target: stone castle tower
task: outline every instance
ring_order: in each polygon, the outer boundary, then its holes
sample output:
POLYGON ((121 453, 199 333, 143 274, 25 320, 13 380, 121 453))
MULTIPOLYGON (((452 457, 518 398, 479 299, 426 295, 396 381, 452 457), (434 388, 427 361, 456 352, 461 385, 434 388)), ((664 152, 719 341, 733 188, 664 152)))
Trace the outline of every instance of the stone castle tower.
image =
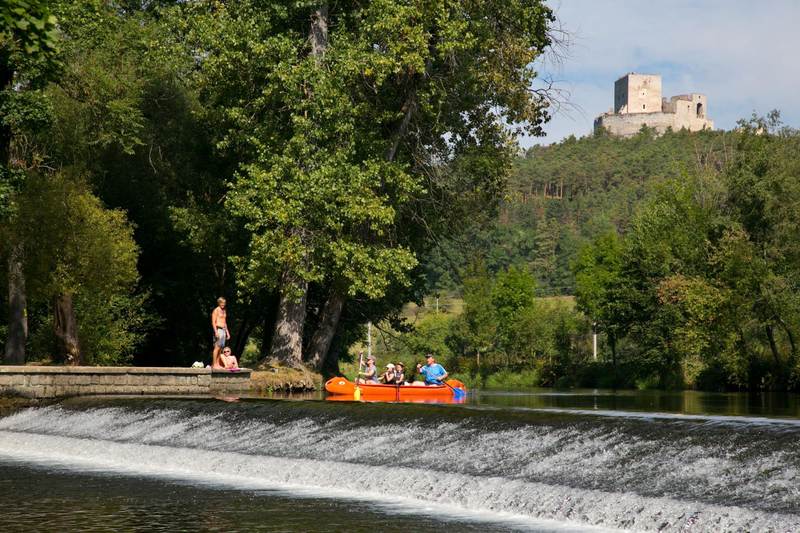
POLYGON ((653 128, 660 133, 664 133, 667 129, 697 131, 705 129, 713 129, 713 121, 707 118, 707 100, 705 95, 697 93, 685 94, 672 97, 668 100, 662 97, 662 84, 660 75, 628 73, 614 83, 614 106, 612 110, 597 117, 594 122, 595 132, 604 129, 615 136, 633 136, 644 126, 653 128))

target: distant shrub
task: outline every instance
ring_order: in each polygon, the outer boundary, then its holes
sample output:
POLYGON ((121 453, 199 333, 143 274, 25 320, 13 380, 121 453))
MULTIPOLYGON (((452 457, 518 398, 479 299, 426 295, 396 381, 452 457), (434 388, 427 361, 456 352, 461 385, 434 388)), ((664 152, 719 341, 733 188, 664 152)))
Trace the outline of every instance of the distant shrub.
POLYGON ((519 371, 501 370, 501 371, 488 375, 485 381, 485 388, 489 389, 518 388, 531 388, 541 386, 541 379, 538 370, 523 370, 519 371))

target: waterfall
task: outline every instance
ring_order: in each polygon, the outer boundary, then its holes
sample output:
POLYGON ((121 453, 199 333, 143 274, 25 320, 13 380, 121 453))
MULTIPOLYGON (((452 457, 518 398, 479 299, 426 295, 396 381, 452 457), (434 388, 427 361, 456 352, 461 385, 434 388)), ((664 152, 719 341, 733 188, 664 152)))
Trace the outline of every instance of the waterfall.
POLYGON ((369 405, 332 406, 319 402, 249 402, 234 404, 183 401, 131 402, 106 400, 95 404, 24 409, 0 420, 0 457, 42 464, 59 464, 73 469, 188 480, 192 482, 312 493, 333 498, 347 497, 467 510, 494 516, 620 529, 717 531, 724 530, 800 531, 800 425, 797 420, 661 415, 529 410, 488 410, 454 406, 450 407, 369 405))

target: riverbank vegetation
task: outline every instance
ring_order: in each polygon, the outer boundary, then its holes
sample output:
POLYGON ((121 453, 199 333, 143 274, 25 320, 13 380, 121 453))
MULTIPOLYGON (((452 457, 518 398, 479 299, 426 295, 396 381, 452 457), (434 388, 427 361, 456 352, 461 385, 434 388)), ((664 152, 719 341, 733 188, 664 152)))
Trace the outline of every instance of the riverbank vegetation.
POLYGON ((799 367, 795 335, 800 327, 798 228, 793 221, 800 212, 800 133, 781 126, 777 112, 768 118, 740 122, 740 130, 731 136, 731 147, 681 179, 668 180, 638 209, 624 235, 604 234, 583 250, 575 264, 577 306, 597 323, 597 328, 605 334, 613 360, 636 366, 639 376, 663 387, 683 385, 702 387, 773 388, 797 387, 799 367))
POLYGON ((744 121, 734 132, 642 132, 626 140, 601 133, 519 152, 516 137, 541 134, 553 95, 537 76, 535 61, 558 47, 555 19, 541 2, 338 2, 11 0, 0 5, 0 213, 2 302, 10 316, 2 328, 5 364, 37 360, 73 364, 187 365, 210 354, 209 315, 217 296, 227 296, 233 351, 261 368, 306 367, 332 374, 364 338, 368 321, 381 331, 379 354, 412 364, 430 350, 468 384, 507 385, 798 389, 800 304, 797 220, 800 209, 800 135, 781 124, 777 113, 744 121), (413 320, 403 309, 427 300, 429 306, 413 320), (429 310, 436 298, 454 305, 429 310))
POLYGON ((800 133, 781 124, 777 112, 741 122, 736 132, 670 133, 657 138, 645 130, 632 139, 615 139, 602 135, 532 150, 518 165, 512 187, 529 191, 560 190, 560 194, 512 194, 495 224, 475 234, 472 243, 451 243, 451 264, 467 266, 429 270, 441 293, 458 284, 465 303, 461 315, 427 315, 418 320, 413 332, 397 334, 388 342, 414 351, 435 350, 454 370, 467 373, 466 380, 486 384, 521 382, 540 385, 726 389, 797 389, 799 372, 796 334, 800 328, 796 226, 792 221, 800 211, 800 133), (541 295, 574 293, 576 306, 546 304, 541 295), (598 359, 593 358, 591 332, 598 332, 598 359), (569 169, 565 176, 556 171, 566 165, 569 169), (550 176, 550 185, 542 184, 542 176, 550 176))
POLYGON ((4 296, 11 317, 3 330, 6 364, 48 359, 55 363, 90 364, 188 365, 210 352, 209 314, 218 295, 227 296, 234 352, 241 355, 252 340, 259 347, 259 364, 335 369, 347 346, 363 334, 365 321, 388 318, 427 291, 420 261, 438 242, 495 216, 511 168, 517 134, 540 135, 551 95, 538 79, 533 61, 553 49, 554 16, 542 2, 381 1, 352 3, 332 2, 204 1, 13 0, 0 4, 0 189, 4 296))

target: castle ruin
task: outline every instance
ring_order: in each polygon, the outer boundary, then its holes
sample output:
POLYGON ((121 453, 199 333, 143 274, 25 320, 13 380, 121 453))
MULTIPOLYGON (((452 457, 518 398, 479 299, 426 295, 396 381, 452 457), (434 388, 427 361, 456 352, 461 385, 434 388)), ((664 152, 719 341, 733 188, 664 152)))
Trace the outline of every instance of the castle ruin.
POLYGON ((614 109, 597 117, 594 122, 595 133, 604 129, 613 135, 622 136, 633 136, 644 126, 653 128, 659 133, 664 133, 667 129, 697 131, 705 129, 713 129, 713 121, 707 118, 707 98, 704 94, 693 93, 674 96, 668 99, 662 96, 661 76, 632 73, 628 73, 616 81, 614 87, 614 109))

